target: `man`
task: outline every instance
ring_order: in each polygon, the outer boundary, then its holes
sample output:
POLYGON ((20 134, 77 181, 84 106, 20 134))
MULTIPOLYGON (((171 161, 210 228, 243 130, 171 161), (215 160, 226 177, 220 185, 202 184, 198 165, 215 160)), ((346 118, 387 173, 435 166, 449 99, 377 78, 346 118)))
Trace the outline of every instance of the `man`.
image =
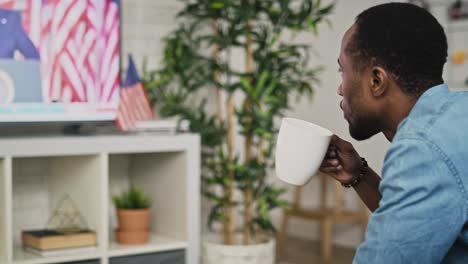
POLYGON ((335 136, 332 140, 326 157, 320 169, 324 172, 329 173, 346 187, 353 187, 372 212, 365 240, 356 252, 354 263, 468 263, 468 92, 450 92, 442 77, 443 67, 447 58, 447 41, 442 27, 432 15, 420 7, 403 3, 390 3, 373 7, 361 13, 344 36, 338 61, 343 80, 337 92, 342 97, 341 106, 352 137, 358 140, 365 140, 380 132, 392 143, 386 155, 381 179, 358 154, 351 144, 335 136))

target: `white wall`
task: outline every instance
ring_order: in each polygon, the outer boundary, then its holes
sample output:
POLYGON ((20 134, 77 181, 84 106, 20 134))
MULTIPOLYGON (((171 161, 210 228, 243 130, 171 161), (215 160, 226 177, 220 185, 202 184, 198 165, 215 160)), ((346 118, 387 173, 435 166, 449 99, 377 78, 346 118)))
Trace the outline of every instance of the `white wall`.
POLYGON ((176 26, 174 18, 183 5, 180 1, 170 0, 122 0, 121 12, 122 39, 121 43, 122 59, 123 68, 126 69, 127 61, 126 55, 131 53, 133 56, 138 69, 140 69, 144 58, 148 58, 148 66, 151 70, 157 68, 162 58, 162 39, 176 26))

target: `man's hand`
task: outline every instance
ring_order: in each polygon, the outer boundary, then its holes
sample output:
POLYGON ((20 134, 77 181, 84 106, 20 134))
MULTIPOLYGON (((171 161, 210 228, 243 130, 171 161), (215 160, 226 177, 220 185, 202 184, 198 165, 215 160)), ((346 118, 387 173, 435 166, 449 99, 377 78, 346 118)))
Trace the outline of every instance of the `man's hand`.
POLYGON ((339 138, 338 136, 334 135, 331 140, 327 153, 321 166, 319 171, 329 174, 341 183, 346 184, 352 182, 354 176, 358 175, 360 171, 362 166, 362 162, 360 156, 356 151, 352 145, 352 144, 339 138))

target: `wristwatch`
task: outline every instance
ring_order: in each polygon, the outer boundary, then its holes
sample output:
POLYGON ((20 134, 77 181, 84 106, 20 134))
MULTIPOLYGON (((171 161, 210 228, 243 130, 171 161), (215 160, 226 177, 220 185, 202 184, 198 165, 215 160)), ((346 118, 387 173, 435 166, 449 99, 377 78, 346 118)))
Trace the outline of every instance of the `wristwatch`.
POLYGON ((361 157, 362 166, 358 175, 353 177, 352 181, 349 183, 342 183, 342 186, 346 188, 349 188, 354 187, 359 183, 360 183, 362 179, 363 179, 367 172, 369 167, 367 161, 366 162, 365 158, 361 157))

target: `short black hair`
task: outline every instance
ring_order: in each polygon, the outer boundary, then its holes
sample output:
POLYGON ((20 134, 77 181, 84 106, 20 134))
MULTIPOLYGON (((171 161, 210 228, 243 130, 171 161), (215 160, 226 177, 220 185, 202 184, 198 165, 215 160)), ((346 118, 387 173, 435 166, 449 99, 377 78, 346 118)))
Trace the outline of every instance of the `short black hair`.
POLYGON ((414 96, 418 96, 433 86, 443 83, 442 73, 444 65, 447 60, 447 40, 444 30, 434 16, 424 9, 415 5, 407 3, 388 3, 369 8, 356 17, 355 28, 345 52, 351 56, 355 67, 361 70, 372 65, 378 65, 390 72, 398 84, 405 93, 414 96))

